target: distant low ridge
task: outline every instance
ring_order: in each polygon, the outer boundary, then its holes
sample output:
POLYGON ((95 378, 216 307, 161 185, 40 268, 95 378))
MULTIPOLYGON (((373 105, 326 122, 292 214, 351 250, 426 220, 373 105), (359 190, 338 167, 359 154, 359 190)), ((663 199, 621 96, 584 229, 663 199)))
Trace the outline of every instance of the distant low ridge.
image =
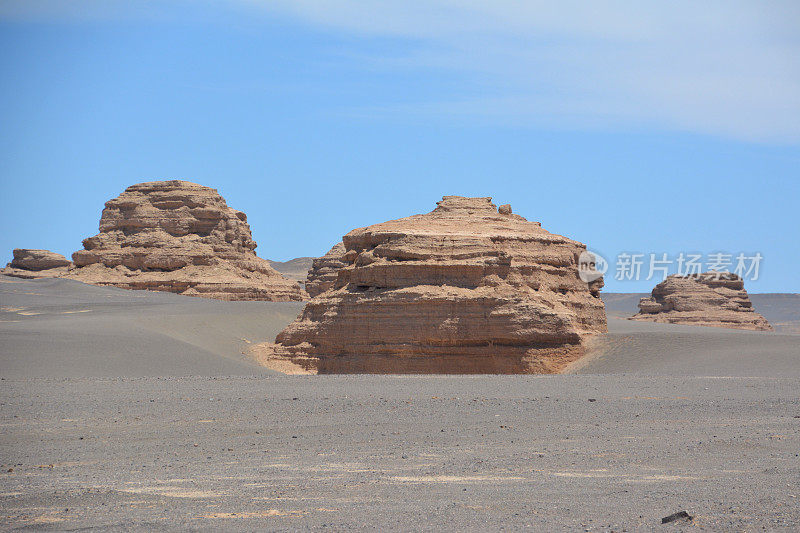
POLYGON ((314 258, 312 257, 299 257, 281 262, 282 261, 267 260, 271 267, 287 278, 305 283, 308 272, 312 265, 314 258))

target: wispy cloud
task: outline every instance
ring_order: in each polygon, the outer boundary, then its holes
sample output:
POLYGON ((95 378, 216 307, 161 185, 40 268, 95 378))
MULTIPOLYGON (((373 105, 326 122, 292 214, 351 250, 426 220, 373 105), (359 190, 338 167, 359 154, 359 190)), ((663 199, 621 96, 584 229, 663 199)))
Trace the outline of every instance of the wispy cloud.
POLYGON ((460 115, 565 127, 621 127, 640 126, 695 132, 756 141, 798 143, 800 134, 800 2, 635 2, 613 1, 599 2, 484 0, 387 0, 381 1, 243 0, 252 6, 295 17, 313 25, 357 35, 406 39, 412 44, 406 57, 383 58, 376 54, 372 59, 388 68, 437 69, 465 74, 481 96, 440 96, 414 105, 382 106, 383 113, 432 115, 460 115))
MULTIPOLYGON (((427 94, 424 99, 409 103, 366 102, 363 109, 352 111, 384 116, 488 120, 551 127, 588 128, 641 128, 685 131, 759 142, 800 144, 800 2, 790 0, 641 2, 637 1, 443 0, 205 0, 204 5, 222 9, 229 6, 299 22, 309 27, 355 37, 359 65, 391 72, 450 75, 464 83, 459 91, 427 94), (389 56, 371 47, 378 38, 401 44, 389 56)), ((0 18, 152 16, 159 6, 170 4, 192 8, 185 2, 141 2, 45 0, 0 1, 0 18)))

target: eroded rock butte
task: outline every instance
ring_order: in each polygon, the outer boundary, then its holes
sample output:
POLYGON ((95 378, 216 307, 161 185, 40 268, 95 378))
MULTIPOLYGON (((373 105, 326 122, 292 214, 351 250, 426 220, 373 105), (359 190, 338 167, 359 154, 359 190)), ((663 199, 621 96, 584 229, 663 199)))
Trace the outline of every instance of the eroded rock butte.
POLYGON ((16 277, 26 278, 57 277, 66 274, 72 264, 67 258, 60 254, 48 250, 38 249, 13 249, 13 260, 7 265, 5 269, 0 270, 0 273, 16 277))
POLYGON ((100 221, 100 234, 83 240, 84 250, 73 253, 73 260, 78 268, 66 276, 90 283, 134 289, 158 290, 225 300, 257 300, 278 301, 301 300, 306 296, 298 283, 284 278, 254 252, 256 246, 245 214, 229 207, 216 189, 184 181, 174 180, 138 184, 129 187, 118 197, 107 202, 100 221))
POLYGON ((314 297, 306 305, 301 316, 278 335, 275 342, 258 345, 251 351, 262 364, 279 370, 318 373, 552 373, 583 355, 591 335, 607 331, 604 307, 599 297, 602 278, 588 284, 578 277, 578 258, 585 245, 550 232, 505 208, 501 214, 489 198, 445 197, 432 212, 353 230, 324 257, 316 260, 306 283, 314 297))
POLYGON ((313 297, 332 288, 337 280, 339 270, 347 265, 342 258, 346 251, 343 243, 339 242, 331 248, 327 254, 319 258, 314 259, 306 279, 305 288, 309 295, 313 297))
POLYGON ((640 312, 629 319, 646 321, 764 331, 773 331, 772 327, 763 316, 755 312, 744 286, 743 280, 737 275, 732 273, 714 271, 686 276, 671 275, 653 289, 650 297, 642 298, 639 304, 640 312))
POLYGON ((215 189, 186 181, 173 180, 142 183, 130 186, 122 194, 106 203, 100 221, 98 234, 83 241, 84 249, 73 253, 74 267, 68 267, 65 272, 52 272, 53 276, 73 279, 92 284, 162 291, 227 300, 299 301, 308 297, 298 283, 285 278, 272 268, 267 261, 256 256, 250 228, 245 214, 230 207, 215 189))

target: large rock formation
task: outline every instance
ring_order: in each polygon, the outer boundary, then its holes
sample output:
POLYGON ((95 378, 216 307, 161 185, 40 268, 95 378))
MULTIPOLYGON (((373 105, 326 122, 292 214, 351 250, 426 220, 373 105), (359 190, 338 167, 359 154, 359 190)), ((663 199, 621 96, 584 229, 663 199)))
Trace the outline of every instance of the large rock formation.
POLYGON ((650 297, 641 299, 639 306, 639 313, 629 318, 636 320, 765 331, 769 331, 773 329, 764 317, 754 311, 742 279, 735 274, 724 272, 708 272, 686 276, 673 275, 655 286, 650 297))
POLYGON ((278 301, 303 300, 306 295, 298 283, 287 279, 271 268, 266 260, 256 257, 255 246, 245 214, 229 207, 215 189, 184 181, 173 180, 137 184, 129 187, 118 197, 106 202, 99 225, 100 233, 83 241, 84 249, 72 254, 76 267, 63 276, 92 284, 109 285, 131 289, 147 289, 229 300, 257 300, 278 301))
POLYGON ((13 260, 4 269, 0 270, 2 274, 23 278, 59 277, 67 273, 67 270, 73 265, 67 258, 62 255, 47 250, 37 249, 13 249, 13 260))
MULTIPOLYGON (((602 278, 588 284, 579 278, 578 258, 585 245, 542 229, 538 222, 530 222, 506 209, 502 215, 489 198, 470 198, 446 196, 432 212, 354 230, 343 237, 342 248, 332 250, 328 256, 344 265, 321 274, 308 275, 310 284, 322 278, 328 284, 336 273, 334 284, 309 301, 300 317, 277 336, 276 343, 261 344, 252 351, 261 364, 284 370, 291 365, 298 372, 443 373, 548 373, 557 371, 583 354, 589 336, 606 331, 605 309, 599 297, 602 278)), ((326 258, 316 265, 318 273, 324 269, 326 258)))
POLYGON ((346 251, 343 243, 339 242, 330 249, 327 254, 319 258, 314 259, 311 268, 308 272, 305 284, 305 289, 311 297, 313 297, 332 288, 337 280, 339 270, 347 265, 343 258, 346 251))

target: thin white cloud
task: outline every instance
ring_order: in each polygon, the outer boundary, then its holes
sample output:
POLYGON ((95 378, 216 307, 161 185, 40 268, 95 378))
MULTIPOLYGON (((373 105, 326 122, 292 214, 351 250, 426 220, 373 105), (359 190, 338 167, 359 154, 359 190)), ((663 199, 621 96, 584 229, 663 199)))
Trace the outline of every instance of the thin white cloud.
MULTIPOLYGON (((405 58, 373 56, 374 63, 389 68, 439 69, 467 74, 481 96, 445 95, 412 105, 405 103, 394 108, 398 116, 470 115, 518 123, 573 127, 627 127, 632 125, 682 130, 754 141, 800 143, 800 2, 617 2, 478 0, 384 0, 380 2, 361 0, 243 0, 256 7, 296 17, 314 25, 359 35, 408 39, 413 45, 405 58)), ((383 106, 382 112, 392 114, 392 106, 383 106)))
MULTIPOLYGON (((227 6, 299 21, 313 28, 366 38, 355 56, 341 59, 366 68, 407 73, 450 75, 464 83, 450 94, 430 92, 422 101, 400 103, 368 102, 354 112, 382 116, 489 120, 550 127, 589 128, 643 128, 685 131, 759 142, 800 144, 800 2, 789 0, 643 2, 639 1, 437 0, 206 0, 205 5, 223 9, 227 6), (374 38, 390 39, 394 45, 392 55, 370 51, 374 38)), ((167 3, 192 9, 185 1, 122 2, 115 0, 42 0, 0 1, 0 18, 73 17, 150 17, 167 3)))

